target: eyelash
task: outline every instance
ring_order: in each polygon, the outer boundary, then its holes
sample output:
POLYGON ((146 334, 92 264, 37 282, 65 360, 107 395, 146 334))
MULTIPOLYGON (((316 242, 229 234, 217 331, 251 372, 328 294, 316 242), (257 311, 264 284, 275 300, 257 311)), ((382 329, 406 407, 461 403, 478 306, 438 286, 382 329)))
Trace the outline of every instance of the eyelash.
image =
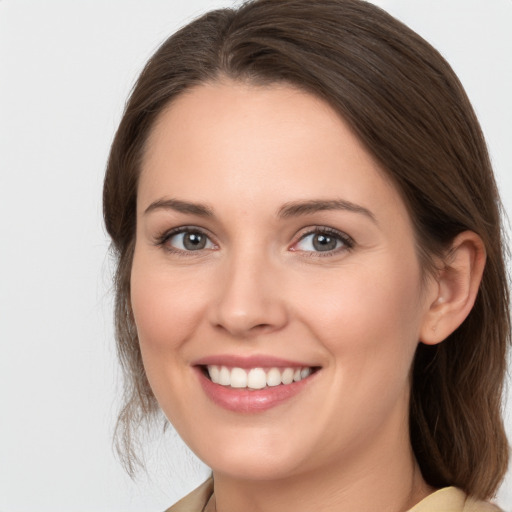
MULTIPOLYGON (((355 241, 347 234, 330 227, 320 226, 316 226, 312 228, 308 228, 308 231, 302 234, 297 242, 294 243, 294 246, 298 244, 309 236, 320 235, 326 235, 336 239, 342 243, 342 247, 336 248, 332 250, 324 251, 300 251, 309 257, 326 257, 331 256, 340 252, 346 252, 352 250, 355 245, 355 241)), ((291 249, 294 250, 299 251, 301 250, 291 249)))
MULTIPOLYGON (((348 235, 333 228, 322 226, 316 226, 310 228, 300 236, 300 238, 295 242, 290 250, 296 252, 301 252, 308 257, 324 257, 331 256, 339 252, 352 250, 355 244, 354 240, 348 235), (342 247, 326 251, 308 251, 292 248, 308 237, 314 235, 326 235, 334 238, 342 243, 342 247)), ((194 253, 200 253, 204 250, 212 250, 210 249, 186 250, 178 249, 168 244, 169 240, 173 237, 177 235, 186 233, 191 234, 198 234, 204 236, 214 245, 217 245, 211 239, 207 232, 200 228, 193 226, 183 226, 166 231, 155 238, 155 245, 162 247, 168 252, 185 256, 198 256, 194 253)))
POLYGON ((167 243, 173 237, 177 235, 186 233, 191 234, 196 234, 204 236, 213 244, 216 245, 211 239, 211 237, 203 230, 194 226, 183 226, 166 231, 157 237, 154 244, 161 247, 169 253, 177 254, 181 256, 197 256, 197 253, 201 253, 204 249, 200 249, 196 251, 190 250, 184 250, 176 248, 167 243))

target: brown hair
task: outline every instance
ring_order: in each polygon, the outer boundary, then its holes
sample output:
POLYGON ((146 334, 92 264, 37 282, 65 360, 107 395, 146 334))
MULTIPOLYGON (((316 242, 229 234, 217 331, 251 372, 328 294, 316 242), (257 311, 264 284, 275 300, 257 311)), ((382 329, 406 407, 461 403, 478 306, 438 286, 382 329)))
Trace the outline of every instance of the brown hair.
POLYGON ((265 84, 284 81, 317 95, 329 103, 348 123, 394 181, 409 210, 415 229, 419 254, 425 269, 432 270, 432 255, 442 255, 456 234, 468 229, 480 235, 487 252, 487 262, 475 306, 463 324, 441 344, 434 346, 419 344, 413 365, 410 413, 410 439, 426 482, 436 487, 455 485, 480 498, 492 496, 503 477, 508 463, 508 447, 501 416, 501 399, 509 335, 508 291, 503 255, 499 199, 486 147, 479 124, 463 88, 449 65, 425 40, 379 8, 360 0, 257 0, 243 4, 240 8, 215 10, 190 23, 167 40, 148 62, 133 89, 111 149, 104 184, 104 217, 117 259, 115 314, 119 355, 125 374, 125 402, 117 423, 117 439, 129 471, 134 470, 133 429, 155 415, 158 408, 144 372, 130 302, 130 274, 135 238, 137 184, 145 142, 158 114, 179 94, 197 84, 218 80, 222 77, 265 84))

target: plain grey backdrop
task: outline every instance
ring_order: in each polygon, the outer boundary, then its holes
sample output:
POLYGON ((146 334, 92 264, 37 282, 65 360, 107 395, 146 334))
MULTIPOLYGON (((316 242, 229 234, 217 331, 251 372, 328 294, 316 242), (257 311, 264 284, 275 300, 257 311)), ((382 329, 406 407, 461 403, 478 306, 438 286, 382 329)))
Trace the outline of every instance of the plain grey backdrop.
MULTIPOLYGON (((90 0, 86 2, 22 0, 0 0, 0 451, 0 512, 119 511, 162 511, 204 479, 209 470, 196 461, 173 432, 149 441, 148 474, 135 482, 130 481, 114 457, 111 447, 111 435, 116 413, 119 381, 112 331, 111 265, 101 215, 102 178, 110 143, 130 89, 144 62, 170 33, 205 10, 234 4, 228 0, 90 0)), ((512 213, 512 0, 374 0, 425 37, 444 54, 459 75, 478 114, 489 145, 505 207, 512 213)), ((497 498, 504 510, 512 511, 512 474, 511 470, 497 498)), ((507 429, 512 436, 512 400, 506 405, 507 429)))

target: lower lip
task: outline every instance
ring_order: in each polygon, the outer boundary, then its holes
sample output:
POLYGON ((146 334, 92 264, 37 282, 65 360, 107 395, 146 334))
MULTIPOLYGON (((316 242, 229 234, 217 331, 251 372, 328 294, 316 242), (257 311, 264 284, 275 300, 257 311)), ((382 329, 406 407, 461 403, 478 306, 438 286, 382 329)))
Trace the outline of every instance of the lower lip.
POLYGON ((216 384, 206 377, 201 369, 197 367, 197 371, 203 389, 207 396, 217 405, 223 408, 234 412, 243 413, 255 413, 264 411, 277 406, 287 401, 302 391, 313 379, 317 372, 300 381, 285 385, 281 385, 255 390, 244 388, 238 389, 216 384))

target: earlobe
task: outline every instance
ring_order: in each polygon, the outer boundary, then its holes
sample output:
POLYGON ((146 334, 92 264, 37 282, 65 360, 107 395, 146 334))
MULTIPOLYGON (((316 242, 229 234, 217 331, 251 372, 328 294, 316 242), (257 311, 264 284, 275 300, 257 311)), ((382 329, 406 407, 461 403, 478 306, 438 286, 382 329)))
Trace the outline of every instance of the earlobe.
POLYGON ((441 342, 445 339, 462 324, 474 305, 482 277, 486 258, 486 254, 483 242, 477 234, 471 231, 466 231, 459 234, 454 240, 442 263, 442 267, 438 272, 433 283, 434 291, 424 318, 420 334, 420 341, 426 344, 436 344, 441 342))

